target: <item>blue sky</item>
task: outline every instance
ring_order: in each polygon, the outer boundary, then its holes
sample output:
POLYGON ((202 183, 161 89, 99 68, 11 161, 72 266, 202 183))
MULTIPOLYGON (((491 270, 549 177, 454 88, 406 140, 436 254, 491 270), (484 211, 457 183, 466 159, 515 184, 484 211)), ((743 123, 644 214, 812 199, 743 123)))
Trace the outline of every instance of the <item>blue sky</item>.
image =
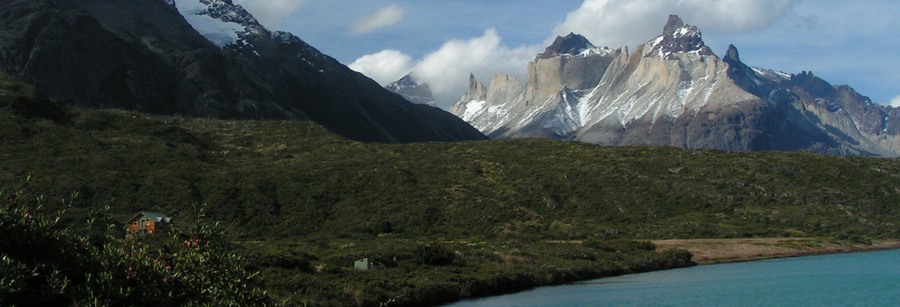
POLYGON ((540 43, 559 22, 565 19, 566 14, 578 8, 582 1, 564 0, 551 1, 547 0, 427 0, 407 1, 371 0, 306 0, 296 12, 282 19, 280 28, 293 33, 323 51, 347 64, 351 63, 362 55, 375 53, 385 49, 396 49, 418 58, 440 47, 444 42, 454 39, 468 39, 481 36, 486 29, 492 28, 503 34, 503 41, 510 46, 540 43), (392 5, 402 8, 404 12, 402 20, 390 26, 364 34, 354 34, 351 27, 358 19, 392 5))
POLYGON ((243 5, 267 27, 292 32, 319 49, 384 84, 412 70, 415 76, 432 84, 441 107, 448 108, 465 90, 469 73, 473 71, 480 80, 487 81, 494 73, 503 72, 519 77, 523 82, 526 64, 556 36, 572 31, 584 35, 595 44, 614 48, 625 46, 632 48, 653 38, 660 33, 669 13, 679 14, 685 22, 699 27, 707 44, 720 56, 730 43, 737 45, 743 61, 749 65, 793 73, 811 71, 833 84, 848 84, 877 103, 900 105, 900 15, 900 1, 886 0, 837 1, 833 0, 492 0, 233 0, 243 5))

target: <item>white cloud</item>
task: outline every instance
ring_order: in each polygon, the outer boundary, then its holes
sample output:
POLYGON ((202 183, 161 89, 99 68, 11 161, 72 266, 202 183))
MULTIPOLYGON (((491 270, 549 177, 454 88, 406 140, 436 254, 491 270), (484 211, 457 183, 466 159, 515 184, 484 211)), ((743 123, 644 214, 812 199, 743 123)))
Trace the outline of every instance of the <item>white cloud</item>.
POLYGON ((501 39, 495 30, 489 29, 481 36, 466 40, 452 40, 445 43, 437 50, 430 53, 420 60, 412 61, 410 56, 395 50, 386 50, 361 57, 348 66, 366 75, 383 85, 398 79, 411 70, 417 82, 427 82, 432 90, 438 106, 447 109, 467 91, 469 74, 473 72, 481 82, 488 83, 494 74, 502 72, 516 76, 524 83, 527 64, 540 51, 539 46, 508 47, 501 43, 501 39))
POLYGON ((356 60, 348 66, 352 69, 365 75, 374 80, 383 86, 398 79, 403 76, 411 70, 413 66, 412 61, 412 57, 396 50, 384 50, 377 53, 363 56, 356 60))
POLYGON ((697 26, 705 33, 724 34, 732 34, 763 29, 786 14, 797 0, 757 0, 753 1, 741 0, 586 0, 577 10, 568 14, 566 20, 554 29, 553 35, 563 35, 573 32, 584 35, 595 44, 612 47, 633 46, 643 43, 660 34, 669 14, 678 14, 685 23, 697 26))
POLYGON ((889 104, 890 106, 900 108, 900 95, 898 95, 891 100, 889 104))
POLYGON ((352 33, 357 35, 369 33, 396 24, 402 20, 405 10, 401 7, 394 5, 390 5, 379 10, 372 14, 360 17, 354 24, 352 27, 352 33))
POLYGON ((482 36, 466 40, 452 40, 445 43, 437 50, 425 56, 413 69, 413 74, 417 80, 429 83, 439 107, 448 108, 467 91, 469 74, 474 72, 479 81, 488 83, 494 74, 501 72, 516 76, 520 81, 524 82, 527 64, 540 50, 540 46, 529 46, 511 47, 503 45, 499 36, 495 30, 487 29, 482 36))
POLYGON ((286 16, 292 13, 298 9, 303 5, 305 0, 234 0, 233 3, 242 6, 249 12, 264 26, 271 29, 282 29, 281 21, 286 16))

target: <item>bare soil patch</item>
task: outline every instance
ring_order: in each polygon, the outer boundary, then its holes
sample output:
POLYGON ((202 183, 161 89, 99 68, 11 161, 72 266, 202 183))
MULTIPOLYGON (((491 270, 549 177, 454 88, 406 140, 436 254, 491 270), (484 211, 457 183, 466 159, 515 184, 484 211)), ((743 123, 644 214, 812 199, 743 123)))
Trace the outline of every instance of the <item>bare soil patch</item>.
POLYGON ((900 240, 882 240, 874 241, 870 244, 844 241, 835 241, 829 238, 758 238, 736 239, 687 239, 655 240, 651 241, 661 250, 676 248, 686 249, 694 255, 693 261, 703 264, 746 261, 775 258, 790 257, 821 254, 853 252, 860 251, 879 250, 900 248, 900 240))

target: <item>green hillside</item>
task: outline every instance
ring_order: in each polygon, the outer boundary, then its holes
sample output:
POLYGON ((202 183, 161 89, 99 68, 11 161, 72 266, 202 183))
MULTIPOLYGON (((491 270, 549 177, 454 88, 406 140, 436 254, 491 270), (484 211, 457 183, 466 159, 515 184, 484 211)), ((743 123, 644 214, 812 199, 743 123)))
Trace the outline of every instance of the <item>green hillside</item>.
POLYGON ((73 191, 79 194, 63 221, 76 228, 92 208, 110 204, 111 222, 124 222, 133 212, 144 210, 168 213, 186 228, 194 219, 192 204, 206 204, 209 219, 217 220, 252 262, 250 268, 263 271, 267 286, 277 297, 294 303, 372 305, 391 300, 399 304, 437 303, 467 297, 598 276, 682 265, 683 254, 654 252, 652 245, 622 240, 780 236, 817 236, 847 239, 900 238, 900 159, 824 156, 806 153, 749 153, 650 147, 607 147, 542 139, 396 145, 359 143, 341 138, 312 123, 295 121, 231 121, 154 116, 126 111, 65 109, 26 86, 2 76, 0 86, 0 186, 15 190, 30 175, 27 193, 54 199, 67 198, 73 191), (351 270, 353 260, 365 257, 375 258, 383 269, 362 273, 351 270))
POLYGON ((212 217, 224 222, 238 239, 323 236, 370 237, 383 232, 405 237, 557 239, 668 238, 837 235, 847 232, 872 236, 898 237, 900 161, 894 159, 833 157, 802 153, 737 153, 652 147, 610 148, 540 139, 403 145, 363 144, 338 138, 312 123, 285 121, 227 121, 157 117, 116 111, 73 110, 68 123, 4 116, 0 180, 7 187, 31 174, 38 192, 57 198, 79 191, 84 205, 111 203, 120 218, 142 209, 186 215, 192 203, 208 203, 212 217))

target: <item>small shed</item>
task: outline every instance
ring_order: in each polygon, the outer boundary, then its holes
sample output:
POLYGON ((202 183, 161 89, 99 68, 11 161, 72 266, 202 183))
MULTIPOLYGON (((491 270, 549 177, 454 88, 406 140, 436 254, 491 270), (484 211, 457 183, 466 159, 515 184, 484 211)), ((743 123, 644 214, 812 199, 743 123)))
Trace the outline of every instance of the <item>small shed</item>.
POLYGON ((359 270, 369 270, 373 268, 373 262, 368 258, 364 258, 354 262, 354 269, 359 270))
POLYGON ((158 233, 169 231, 172 229, 172 218, 165 215, 165 214, 154 212, 141 211, 131 218, 128 223, 127 228, 132 235, 154 235, 158 233))

